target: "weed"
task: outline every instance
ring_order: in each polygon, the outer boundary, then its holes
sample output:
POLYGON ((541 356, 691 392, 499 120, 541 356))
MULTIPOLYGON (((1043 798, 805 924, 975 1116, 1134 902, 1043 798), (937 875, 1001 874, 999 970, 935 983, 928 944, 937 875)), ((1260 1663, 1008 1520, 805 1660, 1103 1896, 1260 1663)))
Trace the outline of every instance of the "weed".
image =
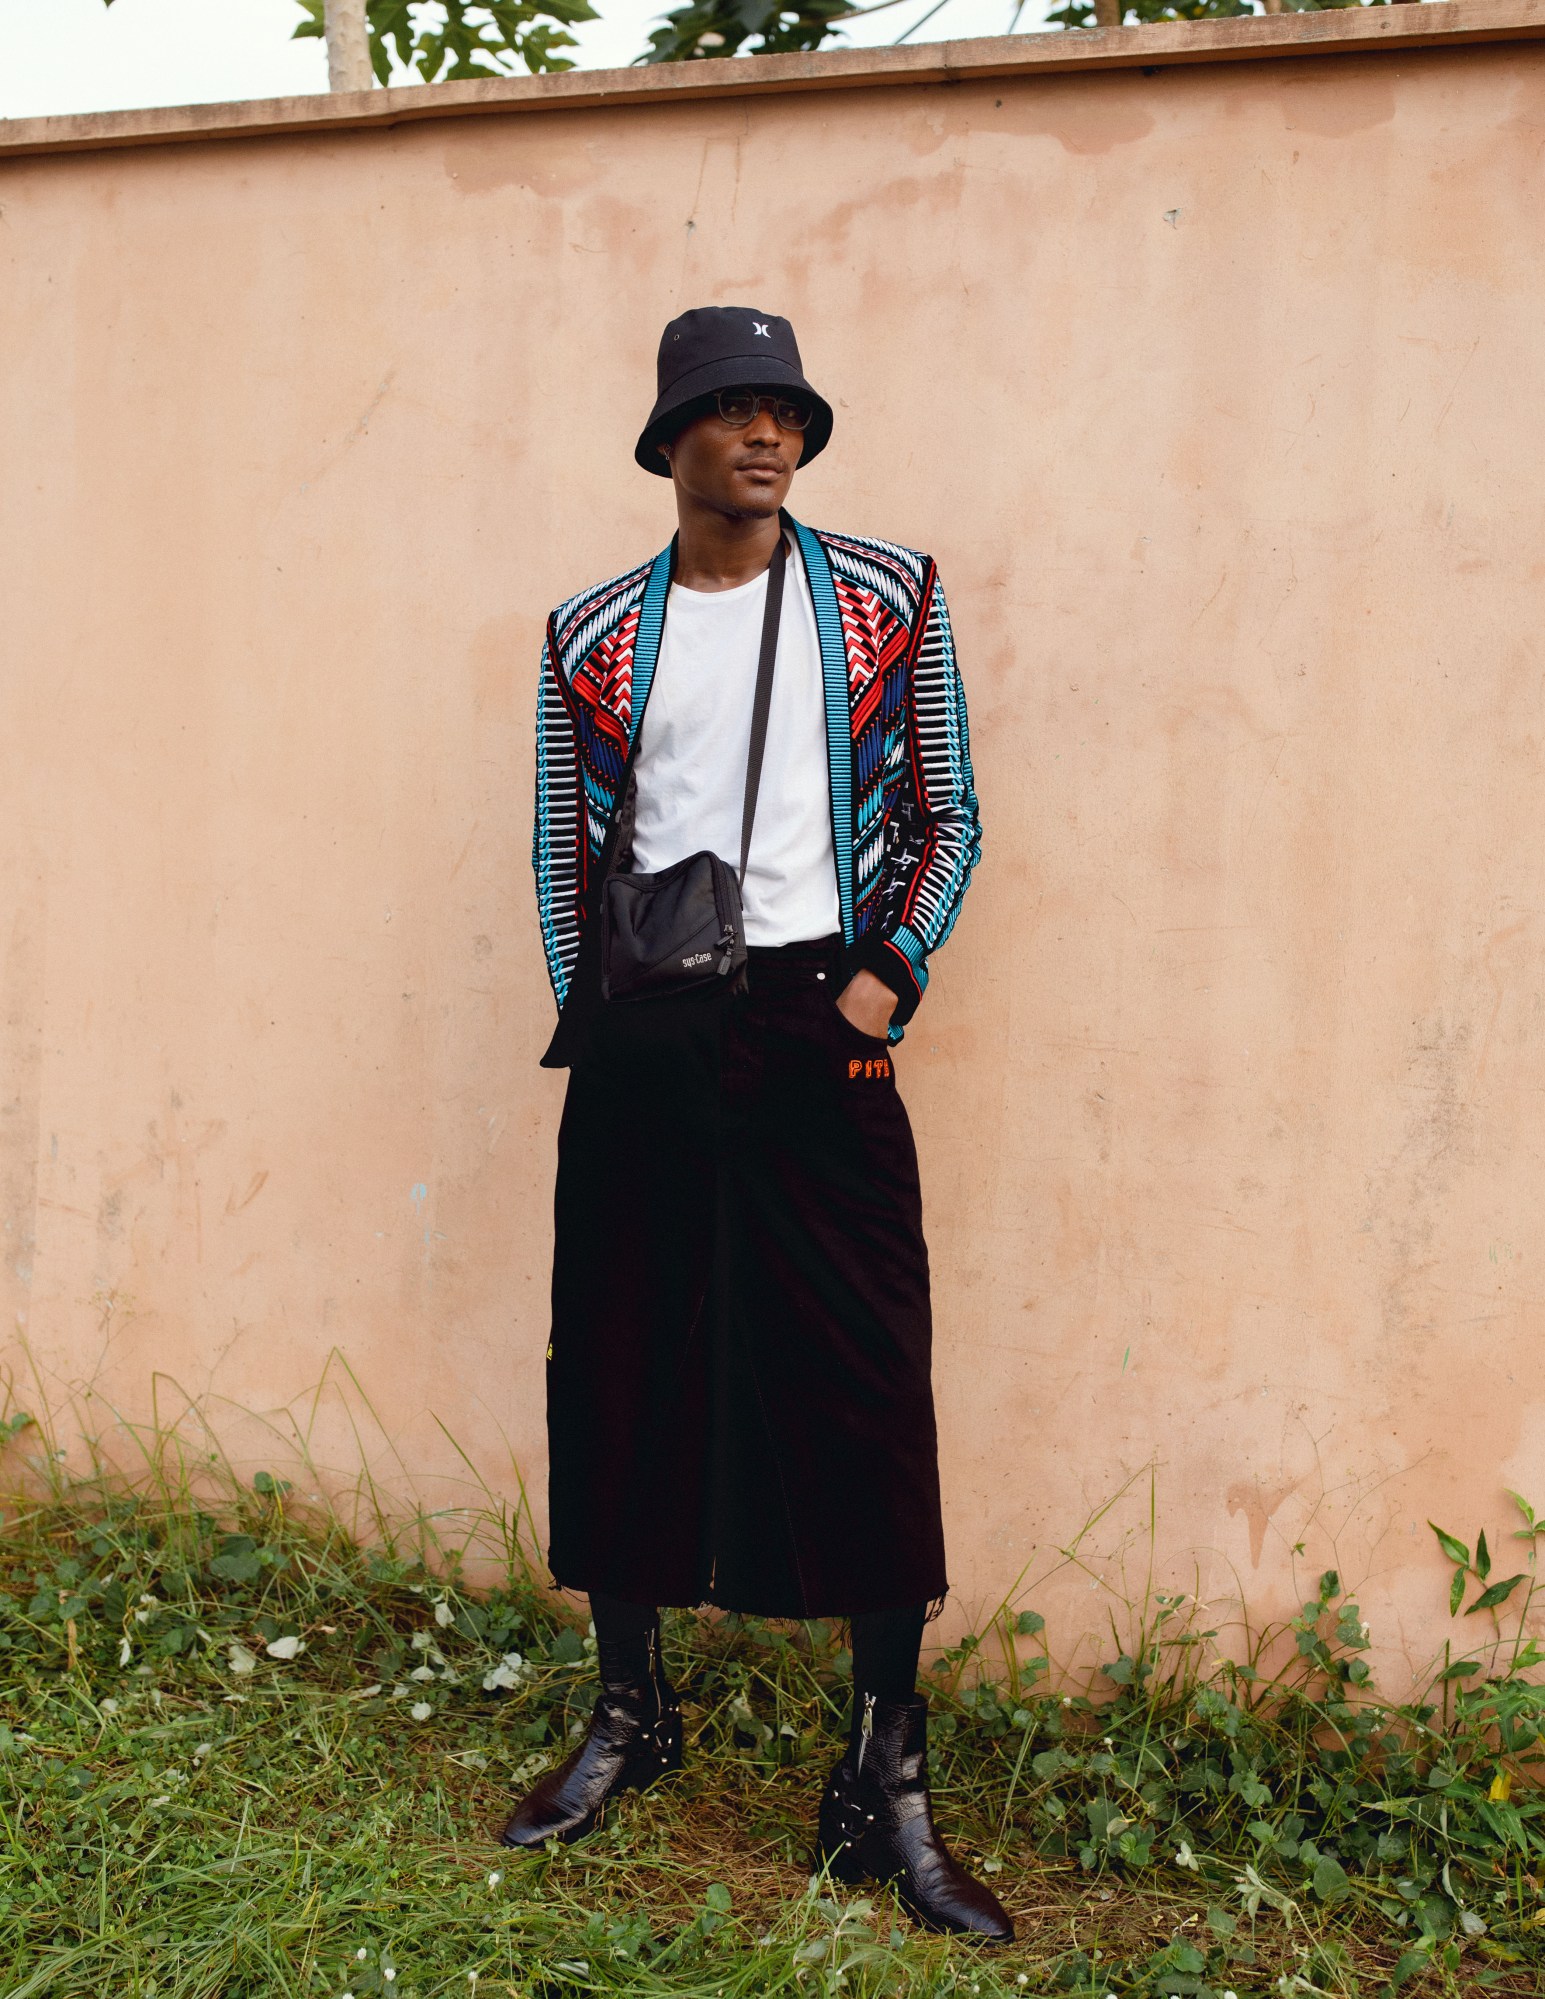
POLYGON ((0 1983, 4 1997, 316 1995, 760 1994, 1260 1998, 1538 1992, 1545 1955, 1545 1794, 1536 1783, 1545 1713, 1529 1619, 1541 1522, 1515 1494, 1526 1566, 1497 1584, 1487 1548, 1434 1529, 1453 1570, 1456 1631, 1484 1631, 1486 1660, 1450 1656, 1422 1698, 1389 1706, 1370 1684, 1367 1626, 1333 1570, 1282 1630, 1260 1632, 1242 1660, 1211 1659, 1194 1598, 1150 1592, 1100 1668, 1106 1693, 1061 1686, 1038 1612, 1014 1602, 932 1663, 931 1773, 940 1823, 1016 1914, 1020 1943, 996 1954, 916 1931, 884 1889, 854 1899, 807 1872, 815 1805, 845 1722, 848 1658, 840 1626, 671 1615, 666 1645, 688 1705, 688 1768, 680 1779, 623 1805, 592 1840, 547 1854, 507 1854, 490 1837, 511 1801, 583 1729, 594 1694, 594 1640, 498 1515, 486 1529, 511 1555, 498 1585, 472 1587, 463 1560, 421 1521, 365 1541, 273 1472, 244 1481, 204 1452, 193 1466, 158 1444, 142 1478, 65 1473, 43 1427, 13 1413, 0 1428, 15 1474, 0 1551, 0 1983))

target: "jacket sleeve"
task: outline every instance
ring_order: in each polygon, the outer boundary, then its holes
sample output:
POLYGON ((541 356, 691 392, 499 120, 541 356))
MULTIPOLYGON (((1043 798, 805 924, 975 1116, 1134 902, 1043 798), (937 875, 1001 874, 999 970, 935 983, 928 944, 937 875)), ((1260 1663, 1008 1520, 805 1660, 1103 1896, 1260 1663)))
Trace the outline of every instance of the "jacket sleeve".
POLYGON ((911 1017, 927 984, 929 955, 949 938, 981 849, 981 828, 970 757, 967 711, 945 599, 931 560, 926 575, 908 696, 906 753, 909 767, 902 787, 907 809, 896 818, 883 896, 884 921, 862 939, 856 955, 858 964, 878 975, 897 994, 893 1030, 911 1017))
POLYGON ((585 826, 579 754, 570 709, 560 682, 555 634, 549 618, 541 655, 536 722, 535 807, 532 853, 538 913, 548 971, 557 1004, 562 1009, 578 952, 580 907, 584 888, 585 826))

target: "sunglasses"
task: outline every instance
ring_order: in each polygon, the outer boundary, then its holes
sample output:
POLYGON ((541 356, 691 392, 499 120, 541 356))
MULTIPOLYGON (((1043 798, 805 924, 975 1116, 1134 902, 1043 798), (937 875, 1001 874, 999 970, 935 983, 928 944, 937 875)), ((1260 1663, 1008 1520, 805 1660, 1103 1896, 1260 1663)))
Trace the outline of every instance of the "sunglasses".
POLYGON ((744 428, 753 421, 763 404, 768 405, 777 424, 785 430, 802 431, 807 428, 813 413, 811 406, 804 401, 746 390, 720 390, 716 398, 718 414, 725 423, 736 428, 744 428))

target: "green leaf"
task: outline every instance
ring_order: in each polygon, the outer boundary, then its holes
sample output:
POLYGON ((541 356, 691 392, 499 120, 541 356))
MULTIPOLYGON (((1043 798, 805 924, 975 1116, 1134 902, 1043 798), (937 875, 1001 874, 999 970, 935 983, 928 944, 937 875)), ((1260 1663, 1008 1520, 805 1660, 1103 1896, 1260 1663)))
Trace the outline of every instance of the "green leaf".
POLYGON ((708 1887, 705 1894, 705 1903, 708 1908, 716 1913, 725 1914, 729 1913, 732 1907, 732 1897, 730 1889, 724 1884, 715 1882, 708 1887))
POLYGON ((1484 1582, 1490 1574, 1491 1560, 1483 1528, 1478 1536, 1475 1566, 1477 1577, 1484 1582))
POLYGON ((1392 1994, 1412 1977, 1429 1966, 1431 1961, 1430 1950, 1412 1950, 1403 1953, 1397 1962, 1384 1989, 1384 1995, 1392 1994))
POLYGON ((1450 1616, 1455 1615, 1462 1599, 1468 1572, 1466 1568, 1456 1568, 1452 1579, 1449 1600, 1450 1616))
POLYGON ((1522 1574, 1516 1574, 1510 1578, 1492 1585, 1472 1604, 1467 1607, 1466 1616, 1494 1608, 1506 1600, 1515 1588, 1527 1578, 1522 1574))
POLYGON ((1019 1613, 1015 1626, 1017 1635, 1034 1635, 1039 1633, 1045 1628, 1044 1617, 1032 1610, 1026 1610, 1019 1613))
POLYGON ((261 1571, 261 1562, 253 1538, 244 1535, 224 1536, 220 1551, 208 1564, 210 1573, 223 1579, 238 1583, 249 1583, 256 1580, 261 1571))
POLYGON ((1468 1547, 1438 1527, 1429 1519, 1427 1523, 1437 1537, 1442 1551, 1448 1559, 1467 1569, 1469 1565, 1470 1556, 1468 1547))
POLYGON ((1314 1892, 1323 1902, 1334 1903, 1347 1899, 1351 1893, 1351 1884, 1340 1862, 1330 1855, 1326 1854, 1320 1856, 1315 1865, 1312 1881, 1314 1892))
POLYGON ((1473 1676, 1480 1671, 1480 1666, 1475 1662, 1460 1662, 1449 1666, 1439 1677, 1446 1682, 1459 1680, 1473 1676))

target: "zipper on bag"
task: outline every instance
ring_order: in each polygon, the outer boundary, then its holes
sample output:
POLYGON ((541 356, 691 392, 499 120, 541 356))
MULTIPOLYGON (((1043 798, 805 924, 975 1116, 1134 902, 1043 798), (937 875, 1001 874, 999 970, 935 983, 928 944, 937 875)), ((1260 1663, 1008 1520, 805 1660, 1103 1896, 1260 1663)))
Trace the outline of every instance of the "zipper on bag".
POLYGON ((727 975, 731 971, 735 936, 734 924, 726 907, 726 899, 722 892, 719 871, 715 870, 712 878, 716 910, 721 926, 721 933, 716 946, 722 954, 716 971, 720 977, 727 975))

